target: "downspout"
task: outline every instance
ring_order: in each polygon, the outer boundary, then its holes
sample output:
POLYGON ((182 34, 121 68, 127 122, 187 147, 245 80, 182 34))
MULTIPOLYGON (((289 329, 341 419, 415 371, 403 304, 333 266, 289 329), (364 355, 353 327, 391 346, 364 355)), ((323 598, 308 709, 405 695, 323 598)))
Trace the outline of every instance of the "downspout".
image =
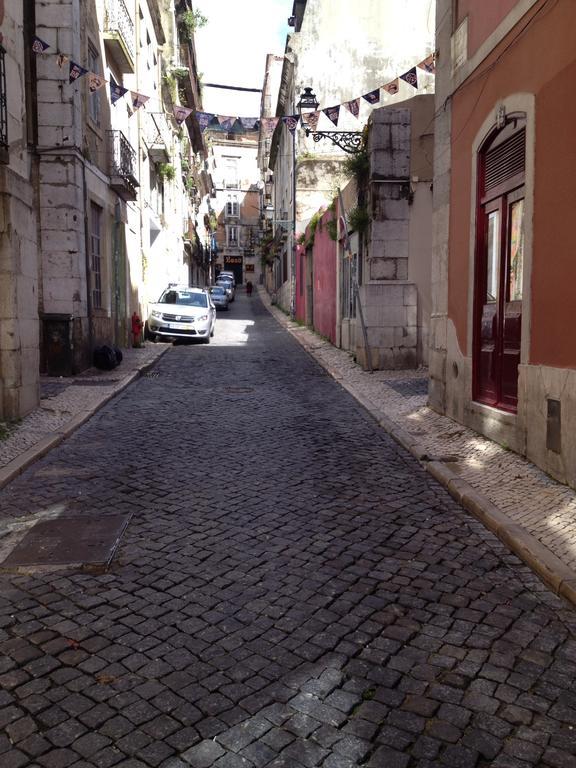
POLYGON ((84 208, 85 251, 86 285, 87 299, 86 304, 87 308, 88 330, 89 360, 89 365, 92 364, 94 338, 93 315, 91 287, 90 241, 89 224, 88 199, 86 177, 86 160, 82 155, 83 204, 84 208))

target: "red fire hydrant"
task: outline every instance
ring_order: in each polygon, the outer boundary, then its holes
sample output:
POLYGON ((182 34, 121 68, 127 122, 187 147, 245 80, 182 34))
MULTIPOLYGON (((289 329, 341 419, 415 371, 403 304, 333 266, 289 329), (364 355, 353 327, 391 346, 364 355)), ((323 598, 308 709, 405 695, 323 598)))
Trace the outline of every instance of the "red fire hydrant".
POLYGON ((133 337, 133 347, 137 348, 141 346, 141 341, 143 325, 142 321, 136 312, 134 312, 131 319, 131 330, 133 337))

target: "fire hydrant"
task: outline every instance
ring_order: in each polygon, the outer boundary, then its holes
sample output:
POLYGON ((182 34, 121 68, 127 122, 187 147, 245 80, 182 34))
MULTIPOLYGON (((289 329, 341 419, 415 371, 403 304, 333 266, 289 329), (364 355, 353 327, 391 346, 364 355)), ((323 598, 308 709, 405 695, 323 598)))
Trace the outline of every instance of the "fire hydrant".
POLYGON ((143 325, 142 321, 136 312, 134 312, 131 319, 131 330, 133 337, 133 347, 138 349, 141 345, 141 341, 143 325))

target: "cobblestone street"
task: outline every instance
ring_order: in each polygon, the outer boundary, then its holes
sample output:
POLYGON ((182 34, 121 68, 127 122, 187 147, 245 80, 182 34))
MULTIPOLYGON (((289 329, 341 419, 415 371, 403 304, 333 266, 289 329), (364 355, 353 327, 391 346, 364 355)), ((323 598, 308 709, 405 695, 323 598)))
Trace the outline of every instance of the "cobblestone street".
POLYGON ((148 374, 134 383, 62 444, 0 492, 3 558, 30 523, 59 516, 98 519, 128 514, 130 520, 108 572, 62 568, 0 575, 0 768, 124 767, 201 768, 375 768, 576 766, 576 614, 478 522, 471 518, 271 317, 258 298, 241 293, 228 314, 219 317, 212 345, 174 345, 148 374))

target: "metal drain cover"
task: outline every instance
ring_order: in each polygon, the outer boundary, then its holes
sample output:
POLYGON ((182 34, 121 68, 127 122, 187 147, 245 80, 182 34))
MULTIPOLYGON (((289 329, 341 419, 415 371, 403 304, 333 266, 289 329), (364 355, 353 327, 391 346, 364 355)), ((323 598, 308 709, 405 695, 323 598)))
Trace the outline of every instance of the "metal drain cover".
POLYGON ((109 565, 130 518, 129 514, 120 516, 104 516, 96 518, 85 516, 56 518, 37 522, 29 531, 1 564, 4 568, 12 568, 28 566, 95 565, 109 565))

